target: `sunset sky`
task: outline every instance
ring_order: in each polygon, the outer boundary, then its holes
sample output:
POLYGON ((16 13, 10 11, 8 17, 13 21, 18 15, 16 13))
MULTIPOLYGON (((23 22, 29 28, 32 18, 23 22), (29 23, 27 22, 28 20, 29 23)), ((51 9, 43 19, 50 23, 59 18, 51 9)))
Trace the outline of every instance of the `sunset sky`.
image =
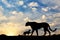
MULTIPOLYGON (((49 23, 52 29, 56 28, 59 29, 55 32, 52 33, 59 34, 60 34, 60 0, 0 0, 0 34, 5 34, 9 36, 10 35, 18 35, 18 34, 22 35, 22 34, 25 30, 32 29, 30 27, 26 27, 25 24, 27 21, 31 21, 40 22, 45 22, 49 23)), ((39 30, 39 35, 40 35, 44 32, 41 30, 43 29, 39 30)), ((34 32, 34 34, 35 34, 35 33, 34 32)))

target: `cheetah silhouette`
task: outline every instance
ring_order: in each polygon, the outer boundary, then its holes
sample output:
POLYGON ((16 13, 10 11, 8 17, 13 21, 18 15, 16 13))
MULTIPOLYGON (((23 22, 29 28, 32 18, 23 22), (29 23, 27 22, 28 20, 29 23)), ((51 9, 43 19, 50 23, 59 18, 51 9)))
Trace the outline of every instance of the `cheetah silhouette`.
POLYGON ((28 35, 32 32, 29 32, 32 30, 28 29, 30 30, 24 32, 23 35, 27 36, 26 35, 27 33, 28 35))
POLYGON ((32 36, 34 31, 36 31, 37 37, 38 35, 38 29, 39 29, 43 28, 44 30, 44 35, 42 36, 45 36, 48 31, 50 37, 51 33, 50 31, 54 32, 58 29, 56 28, 53 30, 51 29, 49 24, 46 22, 36 23, 38 22, 26 22, 25 26, 30 26, 32 30, 31 35, 32 36))

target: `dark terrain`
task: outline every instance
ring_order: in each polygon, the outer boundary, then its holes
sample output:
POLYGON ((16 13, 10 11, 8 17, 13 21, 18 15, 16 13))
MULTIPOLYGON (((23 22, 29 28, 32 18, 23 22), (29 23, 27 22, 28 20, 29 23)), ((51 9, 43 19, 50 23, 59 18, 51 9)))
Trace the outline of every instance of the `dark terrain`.
MULTIPOLYGON (((25 39, 28 39, 31 40, 32 38, 33 40, 40 40, 41 39, 41 40, 46 40, 46 39, 60 40, 59 36, 60 37, 60 34, 56 35, 55 34, 50 36, 23 36, 23 35, 18 35, 18 36, 6 36, 6 35, 4 35, 4 34, 0 35, 0 37, 5 37, 7 39, 8 37, 9 39, 13 38, 15 40, 15 39, 24 39, 25 40, 25 39)), ((1 39, 1 38, 0 38, 1 39)), ((2 39, 3 39, 3 38, 2 39)))

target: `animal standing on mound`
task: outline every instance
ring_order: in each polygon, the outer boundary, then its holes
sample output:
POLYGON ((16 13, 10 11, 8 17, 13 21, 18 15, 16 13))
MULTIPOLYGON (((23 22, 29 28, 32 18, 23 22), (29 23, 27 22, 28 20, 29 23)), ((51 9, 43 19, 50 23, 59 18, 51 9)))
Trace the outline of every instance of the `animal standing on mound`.
POLYGON ((27 30, 29 31, 26 31, 22 34, 26 36, 27 33, 28 35, 32 32, 29 32, 32 30, 27 30))
POLYGON ((51 33, 50 31, 54 32, 58 29, 56 27, 55 30, 53 30, 51 29, 49 24, 45 22, 38 23, 36 22, 28 22, 24 25, 26 26, 30 26, 32 29, 32 31, 31 35, 32 37, 33 32, 36 31, 38 37, 38 29, 43 28, 44 30, 44 37, 48 31, 50 37, 51 33))

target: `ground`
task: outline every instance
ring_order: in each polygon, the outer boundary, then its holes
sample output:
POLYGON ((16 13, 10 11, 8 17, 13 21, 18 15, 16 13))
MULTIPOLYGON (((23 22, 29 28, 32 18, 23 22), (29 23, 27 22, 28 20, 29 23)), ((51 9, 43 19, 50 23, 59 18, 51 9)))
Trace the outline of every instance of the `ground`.
MULTIPOLYGON (((24 36, 20 35, 16 36, 7 36, 3 34, 1 36, 0 34, 1 37, 5 36, 3 37, 7 39, 8 37, 9 39, 13 38, 14 40, 17 39, 18 40, 19 39, 23 39, 23 40, 27 39, 32 40, 30 39, 35 40, 44 40, 48 39, 59 40, 59 38, 60 34, 56 35, 55 34, 50 36, 24 36)), ((0 39, 4 39, 2 38, 0 38, 0 39)))

